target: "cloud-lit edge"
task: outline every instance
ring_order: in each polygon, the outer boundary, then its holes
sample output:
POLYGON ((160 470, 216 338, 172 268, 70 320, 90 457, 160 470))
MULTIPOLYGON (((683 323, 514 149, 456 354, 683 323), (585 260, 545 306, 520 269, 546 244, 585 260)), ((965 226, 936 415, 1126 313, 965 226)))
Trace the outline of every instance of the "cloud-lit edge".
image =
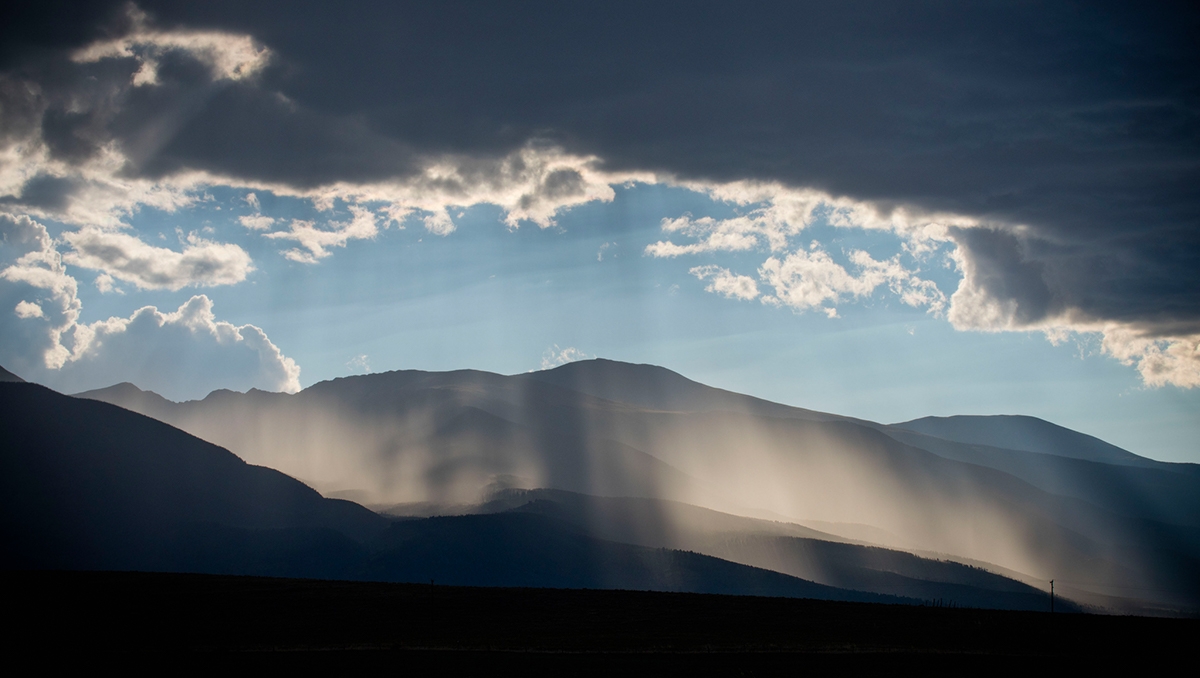
MULTIPOLYGON (((759 280, 776 291, 761 296, 763 302, 798 309, 818 308, 833 318, 841 298, 861 298, 884 284, 906 304, 941 313, 946 304, 943 292, 895 259, 880 263, 861 252, 850 253, 859 275, 826 261, 820 249, 789 244, 821 213, 833 226, 891 231, 901 239, 906 253, 917 258, 946 243, 963 277, 949 301, 947 317, 956 329, 979 331, 1040 331, 1054 342, 1071 333, 1102 335, 1101 350, 1125 364, 1136 366, 1146 386, 1200 387, 1200 335, 1173 335, 1147 325, 1079 318, 1071 309, 1032 321, 1021 321, 1011 299, 1000 299, 979 281, 971 253, 953 240, 952 229, 976 229, 982 225, 970 216, 926 213, 910 207, 882 207, 868 202, 770 182, 740 181, 720 183, 678 179, 649 172, 605 172, 600 157, 573 155, 537 141, 503 158, 444 156, 417 159, 420 170, 399 179, 361 184, 341 182, 309 189, 200 172, 181 172, 161 180, 131 179, 122 173, 128 162, 112 142, 79 166, 53 159, 41 139, 31 138, 0 149, 0 193, 19 195, 32 178, 47 177, 73 184, 74 190, 64 206, 53 208, 2 206, 8 214, 57 219, 82 230, 63 236, 66 241, 99 242, 99 229, 122 230, 128 216, 145 205, 170 212, 189 206, 203 187, 224 186, 310 200, 321 211, 341 200, 351 206, 351 222, 330 222, 325 229, 313 223, 292 221, 285 230, 267 230, 277 222, 269 215, 243 215, 242 223, 269 238, 297 243, 281 254, 300 263, 315 263, 351 240, 377 237, 379 222, 400 224, 410 216, 419 216, 429 232, 443 236, 455 230, 451 209, 486 204, 499 206, 510 229, 526 221, 548 229, 560 212, 582 204, 614 199, 613 186, 638 182, 686 188, 725 203, 756 207, 744 216, 723 220, 685 216, 663 221, 663 231, 671 238, 650 245, 647 255, 676 257, 707 252, 765 249, 771 253, 758 270, 759 280)), ((167 50, 184 50, 209 67, 213 79, 239 80, 254 77, 272 56, 249 36, 214 32, 156 30, 132 7, 133 31, 120 38, 97 42, 76 52, 72 58, 81 64, 111 58, 135 58, 140 65, 127 87, 155 87, 158 55, 167 50)), ((114 277, 140 286, 178 289, 186 285, 233 284, 245 278, 235 270, 212 281, 163 274, 152 265, 121 266, 79 250, 70 263, 98 268, 108 282, 114 277)), ((694 267, 691 275, 708 280, 707 291, 743 300, 760 296, 745 274, 694 267)), ((138 250, 135 236, 102 236, 138 250)), ((1020 230, 1020 225, 986 224, 986 228, 1020 230)), ((31 318, 33 306, 22 306, 18 313, 31 318)), ((191 243, 192 247, 221 247, 219 243, 191 243)))

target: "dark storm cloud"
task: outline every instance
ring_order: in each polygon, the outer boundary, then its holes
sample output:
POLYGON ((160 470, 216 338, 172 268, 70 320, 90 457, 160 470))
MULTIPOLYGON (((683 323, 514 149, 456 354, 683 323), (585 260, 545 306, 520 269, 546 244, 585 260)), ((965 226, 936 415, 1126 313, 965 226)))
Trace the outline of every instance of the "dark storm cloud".
POLYGON ((358 120, 334 119, 307 109, 298 109, 273 94, 247 84, 232 84, 204 89, 192 106, 176 107, 185 98, 165 96, 160 88, 137 93, 114 125, 136 163, 135 172, 156 178, 186 169, 201 169, 245 179, 280 182, 304 189, 337 181, 361 182, 411 173, 413 153, 402 140, 373 133, 358 120), (154 124, 169 115, 176 121, 168 130, 155 129, 154 124))
POLYGON ((1056 301, 1051 291, 1045 263, 1032 258, 1027 250, 1029 244, 1007 232, 983 228, 952 229, 952 236, 973 263, 971 283, 987 293, 989 297, 1002 302, 1016 302, 1015 319, 1019 324, 1031 324, 1062 309, 1050 307, 1056 301))
MULTIPOLYGON (((1200 316, 1200 76, 1200 15, 1190 4, 1090 3, 755 3, 487 3, 141 2, 158 27, 247 33, 272 50, 272 63, 253 81, 218 87, 203 82, 133 95, 107 125, 135 159, 130 171, 157 176, 191 167, 302 186, 403 176, 412 171, 413 154, 446 152, 494 158, 538 138, 602 159, 609 169, 654 170, 698 180, 765 179, 877 202, 961 213, 1004 228, 955 238, 988 274, 985 290, 1019 303, 1018 321, 1032 324, 1072 308, 1091 318, 1193 330, 1200 316)), ((120 5, 82 10, 59 34, 43 19, 4 52, 8 64, 21 49, 39 58, 115 30, 120 5)), ((87 153, 92 133, 86 113, 47 113, 41 128, 59 154, 87 153)), ((570 176, 545 189, 571 190, 570 176)))
POLYGON ((128 28, 128 16, 120 10, 121 2, 81 2, 73 0, 9 0, 0 7, 0 69, 19 67, 28 61, 30 56, 47 54, 76 47, 92 40, 128 28))

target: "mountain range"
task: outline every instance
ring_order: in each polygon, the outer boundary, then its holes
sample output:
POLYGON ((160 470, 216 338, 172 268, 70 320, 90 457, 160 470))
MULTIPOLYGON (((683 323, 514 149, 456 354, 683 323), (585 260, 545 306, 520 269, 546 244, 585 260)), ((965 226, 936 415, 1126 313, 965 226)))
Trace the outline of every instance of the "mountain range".
POLYGON ((126 383, 68 398, 31 383, 3 382, 6 567, 148 569, 493 585, 678 590, 896 602, 947 601, 978 607, 1044 609, 1049 578, 1071 606, 1122 612, 1193 613, 1200 604, 1200 476, 1195 465, 1156 462, 1030 416, 925 418, 892 426, 796 408, 702 385, 661 367, 595 360, 510 377, 478 371, 381 373, 324 381, 295 394, 217 391, 202 400, 176 403, 126 383))

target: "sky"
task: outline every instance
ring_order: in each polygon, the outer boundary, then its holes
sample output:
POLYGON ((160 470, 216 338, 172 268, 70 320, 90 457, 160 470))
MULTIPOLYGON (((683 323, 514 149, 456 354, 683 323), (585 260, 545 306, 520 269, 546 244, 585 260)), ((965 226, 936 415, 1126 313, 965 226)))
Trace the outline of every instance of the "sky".
POLYGON ((798 406, 890 423, 931 415, 1029 413, 1159 460, 1200 462, 1200 57, 1194 44, 1200 19, 1186 4, 1084 3, 628 3, 346 3, 18 2, 5 5, 0 30, 0 366, 67 393, 128 381, 180 401, 221 388, 293 391, 338 376, 399 369, 478 369, 511 374, 593 357, 662 365, 701 382, 798 406))

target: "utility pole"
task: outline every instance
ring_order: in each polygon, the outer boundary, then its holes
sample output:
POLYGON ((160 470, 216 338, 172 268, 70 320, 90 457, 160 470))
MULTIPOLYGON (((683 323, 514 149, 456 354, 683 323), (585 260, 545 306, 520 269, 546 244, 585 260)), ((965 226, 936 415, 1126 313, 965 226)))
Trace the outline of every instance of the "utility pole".
POLYGON ((1053 613, 1054 611, 1054 580, 1050 580, 1050 612, 1053 613))

